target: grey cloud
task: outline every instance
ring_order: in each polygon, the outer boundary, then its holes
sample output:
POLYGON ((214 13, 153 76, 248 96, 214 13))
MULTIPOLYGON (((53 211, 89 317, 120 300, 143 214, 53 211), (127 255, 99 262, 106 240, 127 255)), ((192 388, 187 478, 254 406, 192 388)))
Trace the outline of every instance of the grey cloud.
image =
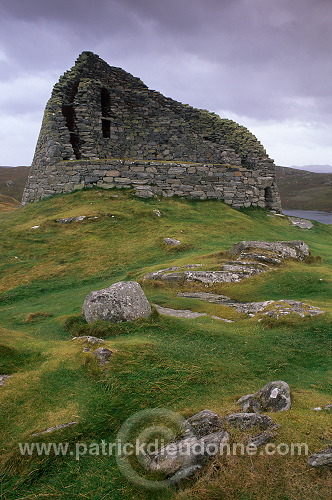
MULTIPOLYGON (((84 50, 92 50, 112 65, 120 66, 142 79, 145 83, 169 96, 195 106, 215 111, 219 109, 258 120, 300 120, 330 124, 332 120, 332 99, 330 90, 332 35, 332 5, 331 0, 184 0, 16 0, 1 0, 0 10, 0 81, 9 82, 36 74, 45 79, 51 88, 60 75, 74 64, 76 57, 84 50)), ((5 111, 14 113, 18 107, 9 95, 5 111)), ((37 103, 38 95, 25 104, 29 113, 37 103)), ((24 105, 24 89, 19 100, 24 105)))

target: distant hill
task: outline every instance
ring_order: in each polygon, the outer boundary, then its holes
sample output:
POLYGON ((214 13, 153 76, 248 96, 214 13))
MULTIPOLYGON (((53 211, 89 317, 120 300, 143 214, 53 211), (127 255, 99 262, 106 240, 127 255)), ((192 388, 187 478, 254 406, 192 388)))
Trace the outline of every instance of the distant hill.
MULTIPOLYGON (((2 197, 6 197, 6 204, 14 203, 15 206, 21 202, 23 192, 30 168, 26 166, 20 166, 16 167, 0 167, 0 194, 2 197), (13 198, 13 202, 9 201, 13 198)), ((1 204, 2 206, 2 199, 1 204)))
MULTIPOLYGON (((332 211, 332 173, 316 173, 309 171, 286 167, 276 166, 276 173, 279 191, 281 198, 281 204, 284 209, 294 209, 326 211, 332 211)), ((319 166, 322 167, 329 167, 327 166, 319 166)))
POLYGON ((325 165, 311 165, 299 166, 293 165, 288 168, 303 170, 316 173, 332 173, 332 166, 327 164, 325 165))

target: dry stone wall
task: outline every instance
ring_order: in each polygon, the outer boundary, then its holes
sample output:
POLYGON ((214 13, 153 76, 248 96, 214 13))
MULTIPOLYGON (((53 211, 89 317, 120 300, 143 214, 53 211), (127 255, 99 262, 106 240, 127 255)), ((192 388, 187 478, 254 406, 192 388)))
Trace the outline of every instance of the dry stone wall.
POLYGON ((96 55, 89 52, 83 52, 78 58, 74 67, 63 75, 55 86, 46 107, 30 175, 23 196, 23 204, 57 193, 68 192, 81 187, 97 186, 102 187, 135 187, 138 196, 157 194, 167 196, 176 195, 202 199, 211 198, 221 199, 236 207, 252 205, 280 209, 280 202, 276 182, 273 162, 267 155, 263 147, 249 131, 230 120, 222 119, 214 114, 182 104, 151 90, 140 80, 119 68, 111 67, 96 55))

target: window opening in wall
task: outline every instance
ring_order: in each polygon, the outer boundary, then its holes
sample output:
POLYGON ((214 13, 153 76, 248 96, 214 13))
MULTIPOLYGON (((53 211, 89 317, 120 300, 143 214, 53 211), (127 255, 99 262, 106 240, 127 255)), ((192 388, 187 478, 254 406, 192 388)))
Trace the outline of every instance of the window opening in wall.
MULTIPOLYGON (((62 106, 62 113, 66 121, 66 125, 68 129, 70 137, 70 142, 72 146, 76 159, 81 159, 80 144, 80 140, 76 120, 76 115, 74 107, 74 99, 76 94, 78 90, 79 82, 75 82, 74 86, 70 90, 67 95, 65 101, 62 106)), ((63 159, 68 159, 67 157, 63 159)))
POLYGON ((111 105, 110 94, 108 89, 103 87, 102 89, 101 87, 101 110, 102 118, 101 117, 102 124, 102 129, 103 137, 106 138, 110 138, 110 125, 111 105))

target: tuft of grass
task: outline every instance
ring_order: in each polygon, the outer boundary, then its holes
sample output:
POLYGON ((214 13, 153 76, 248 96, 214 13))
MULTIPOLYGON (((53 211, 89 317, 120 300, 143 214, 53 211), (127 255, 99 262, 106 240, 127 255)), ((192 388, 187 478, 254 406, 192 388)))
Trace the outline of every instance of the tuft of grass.
POLYGON ((136 199, 126 190, 107 191, 93 189, 54 197, 0 215, 3 232, 0 244, 0 304, 1 372, 14 375, 0 390, 1 447, 3 454, 1 473, 3 497, 10 500, 20 498, 88 498, 181 500, 185 498, 279 499, 329 498, 332 472, 306 469, 306 457, 220 457, 210 462, 195 479, 187 482, 178 491, 150 492, 130 483, 119 473, 114 456, 88 454, 77 461, 71 456, 23 456, 19 454, 18 442, 67 442, 75 449, 75 443, 114 442, 123 423, 136 412, 149 408, 167 408, 187 417, 207 407, 223 416, 240 410, 235 401, 242 395, 255 392, 269 381, 281 379, 289 383, 293 400, 291 411, 272 415, 280 427, 275 443, 308 442, 312 454, 332 441, 329 412, 313 412, 312 408, 331 403, 331 320, 332 228, 316 223, 311 231, 302 231, 281 217, 268 217, 264 209, 245 209, 237 211, 218 201, 201 202, 178 199, 136 199), (232 244, 245 239, 270 241, 303 239, 309 246, 313 255, 322 257, 308 262, 287 262, 282 266, 238 283, 205 286, 199 283, 181 284, 141 281, 145 273, 169 267, 201 263, 204 269, 218 269, 232 244), (85 295, 121 280, 140 280, 150 301, 176 309, 187 308, 208 314, 193 320, 168 317, 154 312, 149 318, 126 323, 95 322, 87 325, 80 314, 85 295), (327 314, 310 318, 287 317, 281 320, 266 318, 259 322, 224 306, 176 296, 178 291, 206 291, 223 294, 240 301, 252 301, 288 299, 302 300, 326 310, 327 314), (106 347, 114 353, 103 372, 88 353, 82 352, 82 343, 69 340, 82 334, 104 338, 106 347), (171 235, 189 245, 180 251, 168 251, 160 241, 171 235), (31 434, 69 421, 79 421, 76 426, 33 438, 31 434), (79 215, 91 217, 81 223, 57 224, 55 219, 79 215), (211 314, 237 320, 233 323, 225 323, 212 319, 211 314), (155 217, 154 209, 160 210, 162 217, 155 217), (34 321, 24 322, 28 315, 34 321))

